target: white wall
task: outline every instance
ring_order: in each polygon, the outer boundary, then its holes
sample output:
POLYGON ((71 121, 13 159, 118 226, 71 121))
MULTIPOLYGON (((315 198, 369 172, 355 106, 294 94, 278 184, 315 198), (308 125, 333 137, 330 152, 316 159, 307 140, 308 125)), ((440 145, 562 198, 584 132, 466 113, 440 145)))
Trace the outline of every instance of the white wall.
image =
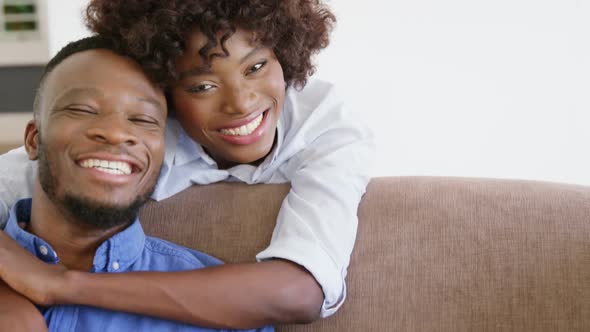
MULTIPOLYGON (((317 76, 335 82, 339 87, 349 107, 362 111, 375 131, 379 150, 375 175, 442 175, 532 179, 575 183, 590 185, 590 54, 590 2, 582 0, 506 0, 484 1, 462 0, 391 0, 339 1, 331 0, 331 5, 339 19, 331 46, 318 57, 319 69, 317 76)), ((50 46, 52 55, 68 41, 87 34, 79 17, 86 0, 69 0, 50 6, 50 46)))
MULTIPOLYGON (((0 48, 0 65, 39 65, 44 63, 69 42, 90 34, 83 25, 82 14, 88 0, 38 0, 40 16, 41 33, 43 37, 41 42, 32 42, 21 45, 2 44, 0 48)), ((0 147, 16 147, 22 145, 23 133, 26 124, 32 117, 32 113, 1 113, 0 114, 0 147)), ((0 153, 6 152, 2 149, 0 153)))
POLYGON ((40 0, 48 2, 49 41, 50 57, 54 55, 64 46, 68 43, 86 36, 90 34, 84 26, 83 16, 83 12, 89 0, 60 0, 56 1, 50 0, 40 0))
POLYGON ((455 0, 440 1, 436 0, 392 1, 375 0, 355 1, 331 0, 331 4, 339 18, 332 45, 319 58, 318 76, 338 83, 349 107, 362 111, 377 135, 379 153, 375 175, 444 175, 534 179, 566 182, 590 185, 590 2, 581 0, 501 0, 489 1, 455 0))

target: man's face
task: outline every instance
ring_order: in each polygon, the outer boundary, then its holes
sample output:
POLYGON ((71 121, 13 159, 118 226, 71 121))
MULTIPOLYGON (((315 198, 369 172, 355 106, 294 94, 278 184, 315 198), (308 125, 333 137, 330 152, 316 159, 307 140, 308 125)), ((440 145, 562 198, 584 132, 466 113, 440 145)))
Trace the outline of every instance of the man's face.
POLYGON ((187 51, 177 60, 177 69, 180 74, 180 80, 171 91, 171 95, 176 114, 187 134, 204 147, 211 156, 221 167, 241 163, 256 163, 269 154, 273 146, 277 123, 282 110, 285 96, 285 84, 282 68, 272 49, 251 43, 253 34, 243 30, 238 30, 223 44, 228 53, 226 57, 220 44, 207 54, 212 59, 210 68, 205 64, 199 52, 207 42, 205 35, 198 31, 193 32, 187 40, 187 51))
POLYGON ((105 228, 128 220, 115 220, 126 217, 120 214, 130 207, 135 208, 148 198, 157 180, 163 158, 166 105, 163 93, 149 82, 137 64, 108 50, 89 50, 72 55, 57 66, 46 79, 39 106, 40 110, 36 123, 28 125, 26 140, 29 156, 33 159, 39 159, 39 179, 44 191, 50 200, 82 222, 105 228))

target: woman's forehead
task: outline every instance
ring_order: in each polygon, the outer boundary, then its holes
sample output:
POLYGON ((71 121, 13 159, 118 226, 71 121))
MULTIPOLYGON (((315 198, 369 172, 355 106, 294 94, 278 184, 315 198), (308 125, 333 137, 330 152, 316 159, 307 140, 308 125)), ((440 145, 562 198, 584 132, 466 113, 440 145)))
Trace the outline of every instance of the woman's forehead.
POLYGON ((211 40, 208 36, 198 29, 194 28, 188 33, 186 41, 187 49, 199 50, 211 43, 214 43, 218 47, 225 46, 229 44, 234 44, 241 47, 256 47, 260 45, 256 37, 256 33, 251 31, 238 28, 235 32, 224 30, 216 32, 214 40, 211 40))

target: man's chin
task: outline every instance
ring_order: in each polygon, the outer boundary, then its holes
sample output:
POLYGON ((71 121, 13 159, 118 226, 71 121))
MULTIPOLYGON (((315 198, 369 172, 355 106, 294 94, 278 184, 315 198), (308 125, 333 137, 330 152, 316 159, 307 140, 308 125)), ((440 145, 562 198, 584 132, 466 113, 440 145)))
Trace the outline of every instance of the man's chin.
POLYGON ((133 205, 134 201, 130 199, 124 200, 107 199, 103 200, 98 200, 94 198, 81 196, 77 196, 76 200, 77 199, 82 202, 89 207, 93 208, 116 209, 126 209, 130 206, 133 205))
POLYGON ((132 223, 136 219, 139 208, 145 201, 146 197, 138 197, 129 203, 115 202, 113 200, 103 201, 85 197, 70 195, 65 195, 62 205, 69 214, 81 225, 89 226, 94 228, 107 229, 118 226, 132 223))

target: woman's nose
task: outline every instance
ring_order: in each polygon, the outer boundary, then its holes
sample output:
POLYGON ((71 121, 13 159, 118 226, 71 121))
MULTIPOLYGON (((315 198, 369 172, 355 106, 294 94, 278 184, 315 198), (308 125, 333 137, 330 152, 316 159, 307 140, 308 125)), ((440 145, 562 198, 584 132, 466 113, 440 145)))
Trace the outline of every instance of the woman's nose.
POLYGON ((225 101, 223 109, 224 112, 230 114, 248 114, 256 110, 252 109, 256 106, 257 99, 257 95, 254 89, 246 84, 241 84, 238 86, 234 86, 229 88, 225 97, 225 101))

